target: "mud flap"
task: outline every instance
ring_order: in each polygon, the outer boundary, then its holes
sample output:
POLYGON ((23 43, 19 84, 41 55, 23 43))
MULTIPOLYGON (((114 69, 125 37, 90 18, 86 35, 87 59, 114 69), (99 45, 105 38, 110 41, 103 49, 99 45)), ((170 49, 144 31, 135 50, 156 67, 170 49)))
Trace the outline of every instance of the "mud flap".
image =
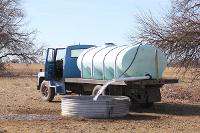
POLYGON ((49 83, 50 87, 55 88, 55 93, 58 94, 66 94, 65 86, 64 83, 57 81, 49 81, 49 83))

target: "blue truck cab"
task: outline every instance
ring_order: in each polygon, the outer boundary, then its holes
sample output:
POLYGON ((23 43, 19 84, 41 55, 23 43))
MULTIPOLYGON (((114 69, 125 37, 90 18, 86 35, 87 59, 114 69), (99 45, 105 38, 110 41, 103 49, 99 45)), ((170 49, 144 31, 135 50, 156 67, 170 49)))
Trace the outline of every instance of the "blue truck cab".
POLYGON ((65 78, 79 78, 81 77, 81 73, 77 66, 77 59, 81 52, 84 51, 84 50, 94 46, 95 45, 71 45, 66 48, 48 48, 47 50, 45 62, 45 67, 44 72, 39 72, 38 74, 38 78, 37 89, 40 90, 43 100, 48 101, 52 101, 55 95, 56 94, 65 94, 66 92, 66 87, 64 83, 65 78))

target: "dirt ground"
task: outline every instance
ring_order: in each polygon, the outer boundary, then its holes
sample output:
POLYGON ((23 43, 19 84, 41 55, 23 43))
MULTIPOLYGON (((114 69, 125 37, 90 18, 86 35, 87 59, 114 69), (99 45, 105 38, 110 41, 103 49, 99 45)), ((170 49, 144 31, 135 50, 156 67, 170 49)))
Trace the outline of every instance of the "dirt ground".
POLYGON ((162 98, 163 98, 161 103, 156 103, 155 106, 149 109, 143 109, 136 106, 131 108, 129 113, 126 117, 118 119, 97 119, 75 118, 65 117, 61 116, 61 111, 60 100, 61 96, 57 96, 54 102, 48 103, 49 102, 44 102, 40 99, 40 95, 36 89, 36 77, 17 77, 13 78, 9 77, 0 78, 0 132, 11 132, 15 133, 19 132, 42 133, 40 132, 59 133, 61 132, 66 133, 71 133, 75 132, 79 133, 83 133, 87 132, 96 133, 116 132, 116 133, 151 132, 196 132, 196 133, 200 132, 200 95, 199 81, 194 84, 194 86, 189 87, 185 87, 185 83, 180 83, 176 85, 167 85, 162 88, 162 98))

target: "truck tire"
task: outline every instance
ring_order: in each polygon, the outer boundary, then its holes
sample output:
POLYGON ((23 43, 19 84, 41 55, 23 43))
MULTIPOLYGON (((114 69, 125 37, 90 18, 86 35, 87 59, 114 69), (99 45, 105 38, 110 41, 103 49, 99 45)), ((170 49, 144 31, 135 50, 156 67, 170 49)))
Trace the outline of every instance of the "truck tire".
POLYGON ((55 94, 55 89, 50 87, 49 86, 48 81, 44 81, 41 83, 40 90, 40 94, 43 101, 47 101, 51 102, 54 98, 55 94))
MULTIPOLYGON (((102 86, 100 85, 96 85, 93 90, 92 92, 92 96, 95 96, 99 90, 100 90, 102 86)), ((105 91, 101 94, 104 95, 105 95, 105 91)))

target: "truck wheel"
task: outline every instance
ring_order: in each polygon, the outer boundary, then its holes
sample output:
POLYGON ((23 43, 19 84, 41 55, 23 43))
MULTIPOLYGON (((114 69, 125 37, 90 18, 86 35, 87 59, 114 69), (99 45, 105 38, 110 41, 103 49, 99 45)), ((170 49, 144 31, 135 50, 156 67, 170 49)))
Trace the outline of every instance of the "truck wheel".
MULTIPOLYGON (((96 85, 93 90, 92 92, 92 96, 95 96, 99 90, 100 90, 102 86, 100 85, 96 85)), ((105 95, 105 91, 101 94, 104 95, 105 95)))
POLYGON ((55 89, 50 87, 49 86, 48 82, 47 81, 43 81, 41 84, 40 89, 41 98, 45 101, 49 101, 50 102, 54 99, 55 93, 55 89))

